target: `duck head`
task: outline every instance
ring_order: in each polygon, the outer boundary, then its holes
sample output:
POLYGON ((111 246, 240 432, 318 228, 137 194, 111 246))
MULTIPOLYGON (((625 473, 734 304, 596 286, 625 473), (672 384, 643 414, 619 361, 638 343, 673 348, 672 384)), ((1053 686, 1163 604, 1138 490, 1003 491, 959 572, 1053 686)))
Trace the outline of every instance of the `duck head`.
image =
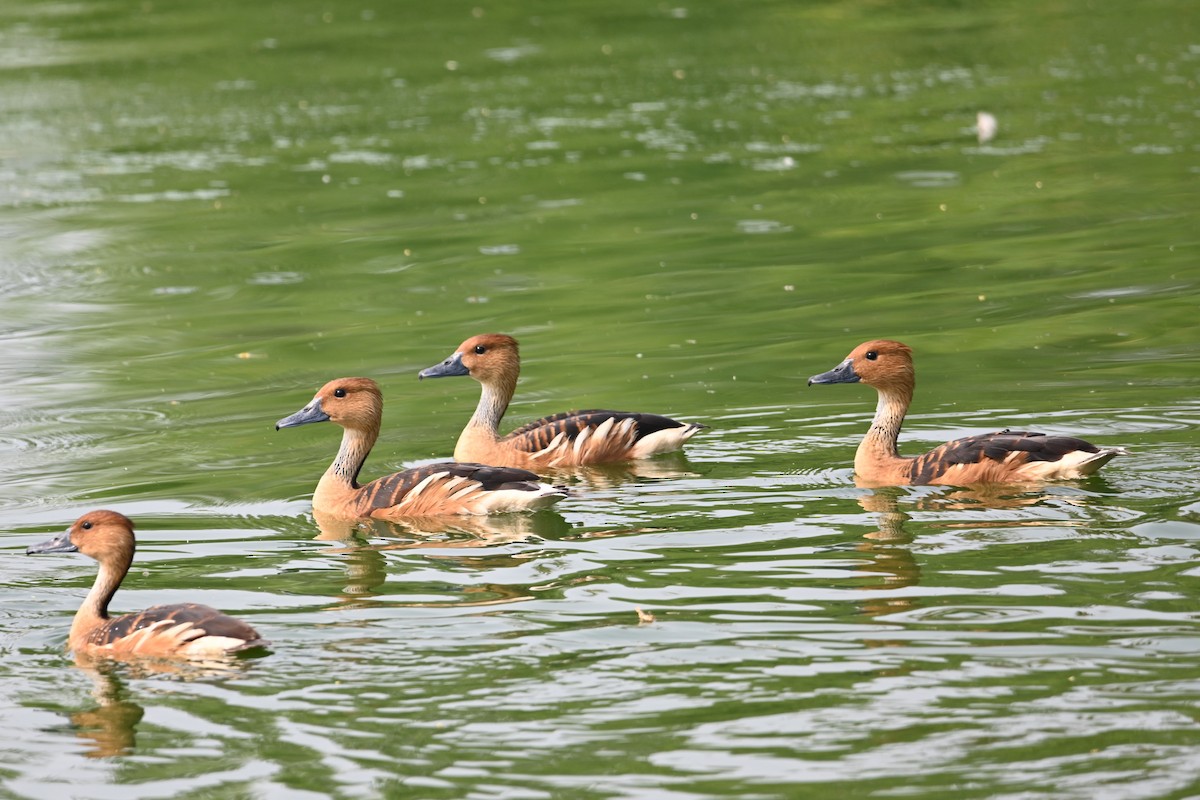
POLYGON ((886 388, 896 386, 906 386, 911 389, 914 383, 914 374, 911 348, 895 340, 872 340, 859 345, 837 366, 830 370, 808 378, 808 384, 861 383, 877 388, 886 388))
POLYGON ((65 531, 51 539, 28 547, 27 554, 79 552, 97 560, 102 560, 115 555, 131 560, 135 545, 132 521, 118 511, 98 510, 82 515, 65 531))
POLYGON ((474 336, 463 342, 452 355, 439 364, 419 371, 419 379, 468 375, 482 383, 515 382, 519 369, 519 349, 517 340, 508 335, 492 333, 474 336))
POLYGON ((377 428, 382 414, 382 394, 377 384, 371 379, 359 377, 338 378, 325 384, 308 404, 298 411, 276 422, 276 430, 311 423, 330 421, 345 428, 356 429, 366 429, 377 428))

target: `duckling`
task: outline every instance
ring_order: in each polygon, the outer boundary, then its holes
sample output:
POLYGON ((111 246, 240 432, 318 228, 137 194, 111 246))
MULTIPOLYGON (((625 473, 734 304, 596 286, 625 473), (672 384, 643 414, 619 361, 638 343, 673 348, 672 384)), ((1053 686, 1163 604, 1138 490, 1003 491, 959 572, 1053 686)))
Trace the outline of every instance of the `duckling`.
POLYGON ((1121 448, 1101 448, 1078 438, 1023 431, 1006 430, 953 440, 917 457, 900 457, 897 447, 898 435, 913 396, 915 380, 911 348, 898 341, 876 340, 860 344, 835 369, 810 377, 807 384, 864 383, 878 391, 878 406, 870 429, 856 451, 854 466, 859 481, 868 485, 1021 483, 1076 478, 1093 474, 1115 456, 1127 453, 1121 448))
POLYGON ((154 606, 143 611, 115 617, 108 616, 108 605, 129 570, 135 551, 133 524, 125 515, 109 510, 96 510, 80 516, 68 530, 48 541, 28 547, 27 554, 78 552, 99 561, 99 570, 93 586, 74 617, 68 640, 69 649, 78 656, 213 657, 267 644, 250 625, 205 605, 190 603, 154 606))
POLYGON ((531 510, 548 506, 566 497, 566 488, 542 483, 536 474, 525 470, 466 463, 444 462, 401 471, 360 486, 356 479, 379 434, 383 407, 382 392, 372 379, 350 376, 327 382, 304 408, 276 422, 277 429, 330 420, 344 429, 341 446, 333 462, 320 479, 312 499, 315 514, 345 519, 370 517, 389 520, 445 515, 478 514, 531 510))
POLYGON ((502 334, 483 334, 469 338, 449 357, 440 364, 421 370, 419 379, 468 375, 482 384, 481 397, 475 412, 458 439, 454 453, 455 459, 534 469, 567 467, 638 459, 677 450, 705 425, 681 422, 654 414, 593 409, 561 413, 535 420, 500 438, 498 426, 514 394, 520 370, 518 343, 513 337, 502 334))

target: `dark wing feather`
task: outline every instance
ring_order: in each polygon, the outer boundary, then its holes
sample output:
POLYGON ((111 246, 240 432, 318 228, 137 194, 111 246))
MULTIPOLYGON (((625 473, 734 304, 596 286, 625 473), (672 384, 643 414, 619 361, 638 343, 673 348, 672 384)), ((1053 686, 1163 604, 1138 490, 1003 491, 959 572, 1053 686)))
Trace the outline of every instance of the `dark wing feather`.
POLYGON ((526 469, 507 467, 497 467, 467 462, 452 464, 461 471, 454 473, 463 475, 481 483, 485 491, 512 489, 536 491, 541 481, 537 474, 526 469))
POLYGON ((205 635, 226 637, 248 641, 257 641, 262 638, 250 625, 206 605, 187 603, 155 606, 139 612, 119 616, 96 628, 89 637, 91 644, 104 645, 126 637, 140 630, 160 623, 169 622, 171 626, 187 623, 204 631, 205 635))
POLYGON ((367 513, 371 510, 389 508, 397 505, 421 482, 432 475, 445 473, 453 477, 460 477, 479 482, 485 492, 501 489, 513 489, 531 491, 539 491, 539 477, 534 473, 523 469, 486 466, 481 464, 465 462, 441 462, 434 464, 421 466, 379 478, 362 487, 363 511, 367 513))
POLYGON ((597 427, 611 418, 616 425, 627 419, 634 419, 634 441, 661 430, 682 427, 686 424, 660 415, 599 409, 589 409, 555 414, 525 424, 504 437, 503 441, 511 443, 521 450, 528 452, 536 452, 546 448, 560 432, 568 439, 575 439, 585 427, 597 427))
POLYGON ((1052 462, 1061 460, 1068 453, 1081 451, 1091 453, 1099 452, 1099 448, 1081 439, 1067 436, 1055 436, 1029 431, 1005 431, 976 435, 950 441, 913 460, 910 473, 912 484, 927 484, 954 465, 982 463, 986 461, 1003 462, 1014 452, 1023 453, 1020 463, 1039 461, 1052 462))

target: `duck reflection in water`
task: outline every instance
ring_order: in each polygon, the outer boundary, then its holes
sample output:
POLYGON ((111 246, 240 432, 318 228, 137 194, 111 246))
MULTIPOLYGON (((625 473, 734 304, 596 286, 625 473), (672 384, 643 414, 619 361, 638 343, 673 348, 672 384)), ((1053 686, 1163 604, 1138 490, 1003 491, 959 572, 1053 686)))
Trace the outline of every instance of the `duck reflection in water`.
MULTIPOLYGON (((428 548, 431 552, 421 554, 432 562, 439 562, 449 569, 482 574, 489 574, 501 569, 526 566, 527 559, 502 551, 481 554, 475 553, 458 555, 452 550, 442 552, 444 548, 486 548, 488 543, 478 540, 449 540, 438 542, 407 542, 396 544, 369 543, 364 539, 358 544, 348 544, 331 552, 344 558, 346 583, 332 607, 339 609, 359 609, 379 606, 428 607, 438 608, 502 604, 533 598, 530 586, 517 584, 483 583, 458 587, 444 600, 398 601, 383 590, 391 571, 386 551, 428 548)), ((435 591, 444 593, 448 588, 440 583, 435 591)), ((418 593, 428 597, 430 591, 418 593)))
MULTIPOLYGON (((863 535, 863 541, 854 546, 857 551, 871 557, 871 563, 863 574, 873 579, 859 584, 859 588, 875 592, 884 591, 889 592, 920 584, 921 575, 920 566, 909 547, 913 540, 913 535, 905 530, 904 524, 912 518, 900 508, 899 500, 902 490, 892 487, 871 491, 858 497, 858 502, 863 509, 877 515, 878 529, 863 535)), ((881 594, 866 600, 861 604, 862 613, 872 617, 907 610, 914 606, 915 598, 904 595, 881 594)))
POLYGON ((350 519, 313 511, 313 518, 318 530, 317 540, 363 539, 369 537, 377 537, 393 541, 379 549, 402 549, 406 547, 420 547, 435 543, 439 546, 466 547, 525 540, 535 536, 551 538, 570 529, 570 525, 559 513, 543 510, 534 514, 483 516, 441 516, 413 517, 402 520, 350 519))
POLYGON ((654 458, 612 463, 550 468, 542 472, 544 476, 557 482, 582 485, 590 490, 619 488, 625 486, 631 481, 663 481, 702 477, 703 473, 691 465, 684 451, 673 451, 654 458))
POLYGON ((135 750, 137 727, 144 717, 144 708, 132 698, 123 676, 142 679, 167 677, 178 680, 222 680, 240 677, 253 667, 256 659, 232 656, 185 660, 145 658, 135 659, 101 657, 80 653, 74 656, 75 665, 92 680, 91 694, 97 703, 95 707, 68 713, 74 734, 88 746, 83 755, 90 758, 105 758, 128 755, 135 750))
MULTIPOLYGON (((904 487, 885 487, 870 489, 856 499, 862 508, 877 515, 877 530, 865 534, 856 549, 873 557, 870 573, 880 575, 879 579, 862 585, 863 589, 895 589, 919 585, 921 577, 920 565, 908 546, 914 541, 914 534, 905 528, 913 519, 911 512, 979 511, 1024 509, 1053 502, 1076 506, 1084 505, 1085 496, 1075 495, 1058 486, 1054 494, 1046 494, 1044 485, 1016 484, 986 484, 973 487, 950 487, 917 494, 904 487)), ((945 528, 961 527, 976 530, 990 525, 999 527, 1063 525, 1062 519, 1047 520, 1039 517, 1020 519, 1006 516, 993 522, 973 518, 960 521, 939 521, 938 526, 945 528)), ((909 609, 917 604, 917 599, 900 596, 873 599, 863 604, 864 614, 876 616, 909 609)))
POLYGON ((129 692, 116 673, 116 666, 111 662, 101 662, 92 665, 80 664, 81 668, 90 675, 93 682, 92 695, 98 704, 95 708, 70 713, 70 720, 76 736, 86 744, 85 756, 91 758, 105 758, 130 754, 136 743, 136 728, 144 716, 144 708, 129 698, 129 692))
MULTIPOLYGON (((487 570, 517 565, 512 554, 499 552, 482 555, 454 555, 452 551, 484 549, 512 543, 562 538, 572 528, 560 514, 545 510, 529 515, 509 515, 485 517, 440 517, 412 518, 398 521, 376 520, 351 520, 317 513, 313 515, 319 531, 317 540, 335 540, 344 544, 325 552, 344 559, 346 584, 337 599, 339 608, 369 607, 381 602, 377 598, 388 579, 387 551, 410 550, 450 551, 428 553, 429 558, 444 561, 451 560, 474 570, 487 570)), ((481 599, 470 601, 416 603, 423 606, 472 605, 509 602, 529 597, 528 587, 507 587, 496 583, 463 589, 463 594, 479 594, 481 599)))

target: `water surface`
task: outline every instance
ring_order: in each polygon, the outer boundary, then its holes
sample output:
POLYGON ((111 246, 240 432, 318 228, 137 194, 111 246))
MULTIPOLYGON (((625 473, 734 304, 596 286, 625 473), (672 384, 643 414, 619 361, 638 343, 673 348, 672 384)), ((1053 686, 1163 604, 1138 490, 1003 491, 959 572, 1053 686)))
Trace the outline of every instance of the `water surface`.
POLYGON ((421 8, 240 3, 85 3, 9 3, 0 13, 0 375, 9 385, 0 425, 0 653, 0 792, 9 797, 427 797, 431 798, 1190 797, 1200 784, 1200 633, 1195 608, 1200 512, 1196 91, 1200 38, 1184 4, 1144 2, 1137 11, 1074 3, 971 5, 766 2, 715 7, 571 2, 421 8), (521 338, 525 369, 508 425, 578 405, 659 412, 711 425, 682 455, 570 477, 575 495, 546 513, 443 524, 320 530, 307 501, 337 442, 333 426, 272 430, 329 378, 362 373, 382 383, 388 407, 367 477, 448 455, 478 396, 471 380, 416 382, 468 335, 495 329, 521 338), (875 404, 863 386, 805 387, 865 338, 898 337, 916 348, 919 387, 901 445, 910 454, 954 436, 1009 426, 1076 435, 1132 451, 1086 482, 990 491, 934 487, 857 489, 849 465, 875 404), (115 610, 192 599, 244 617, 273 641, 272 654, 211 674, 77 668, 61 647, 95 567, 81 556, 25 557, 23 551, 93 507, 116 507, 138 521, 140 552, 115 610), (981 144, 971 128, 980 109, 997 115, 999 135, 981 144))

